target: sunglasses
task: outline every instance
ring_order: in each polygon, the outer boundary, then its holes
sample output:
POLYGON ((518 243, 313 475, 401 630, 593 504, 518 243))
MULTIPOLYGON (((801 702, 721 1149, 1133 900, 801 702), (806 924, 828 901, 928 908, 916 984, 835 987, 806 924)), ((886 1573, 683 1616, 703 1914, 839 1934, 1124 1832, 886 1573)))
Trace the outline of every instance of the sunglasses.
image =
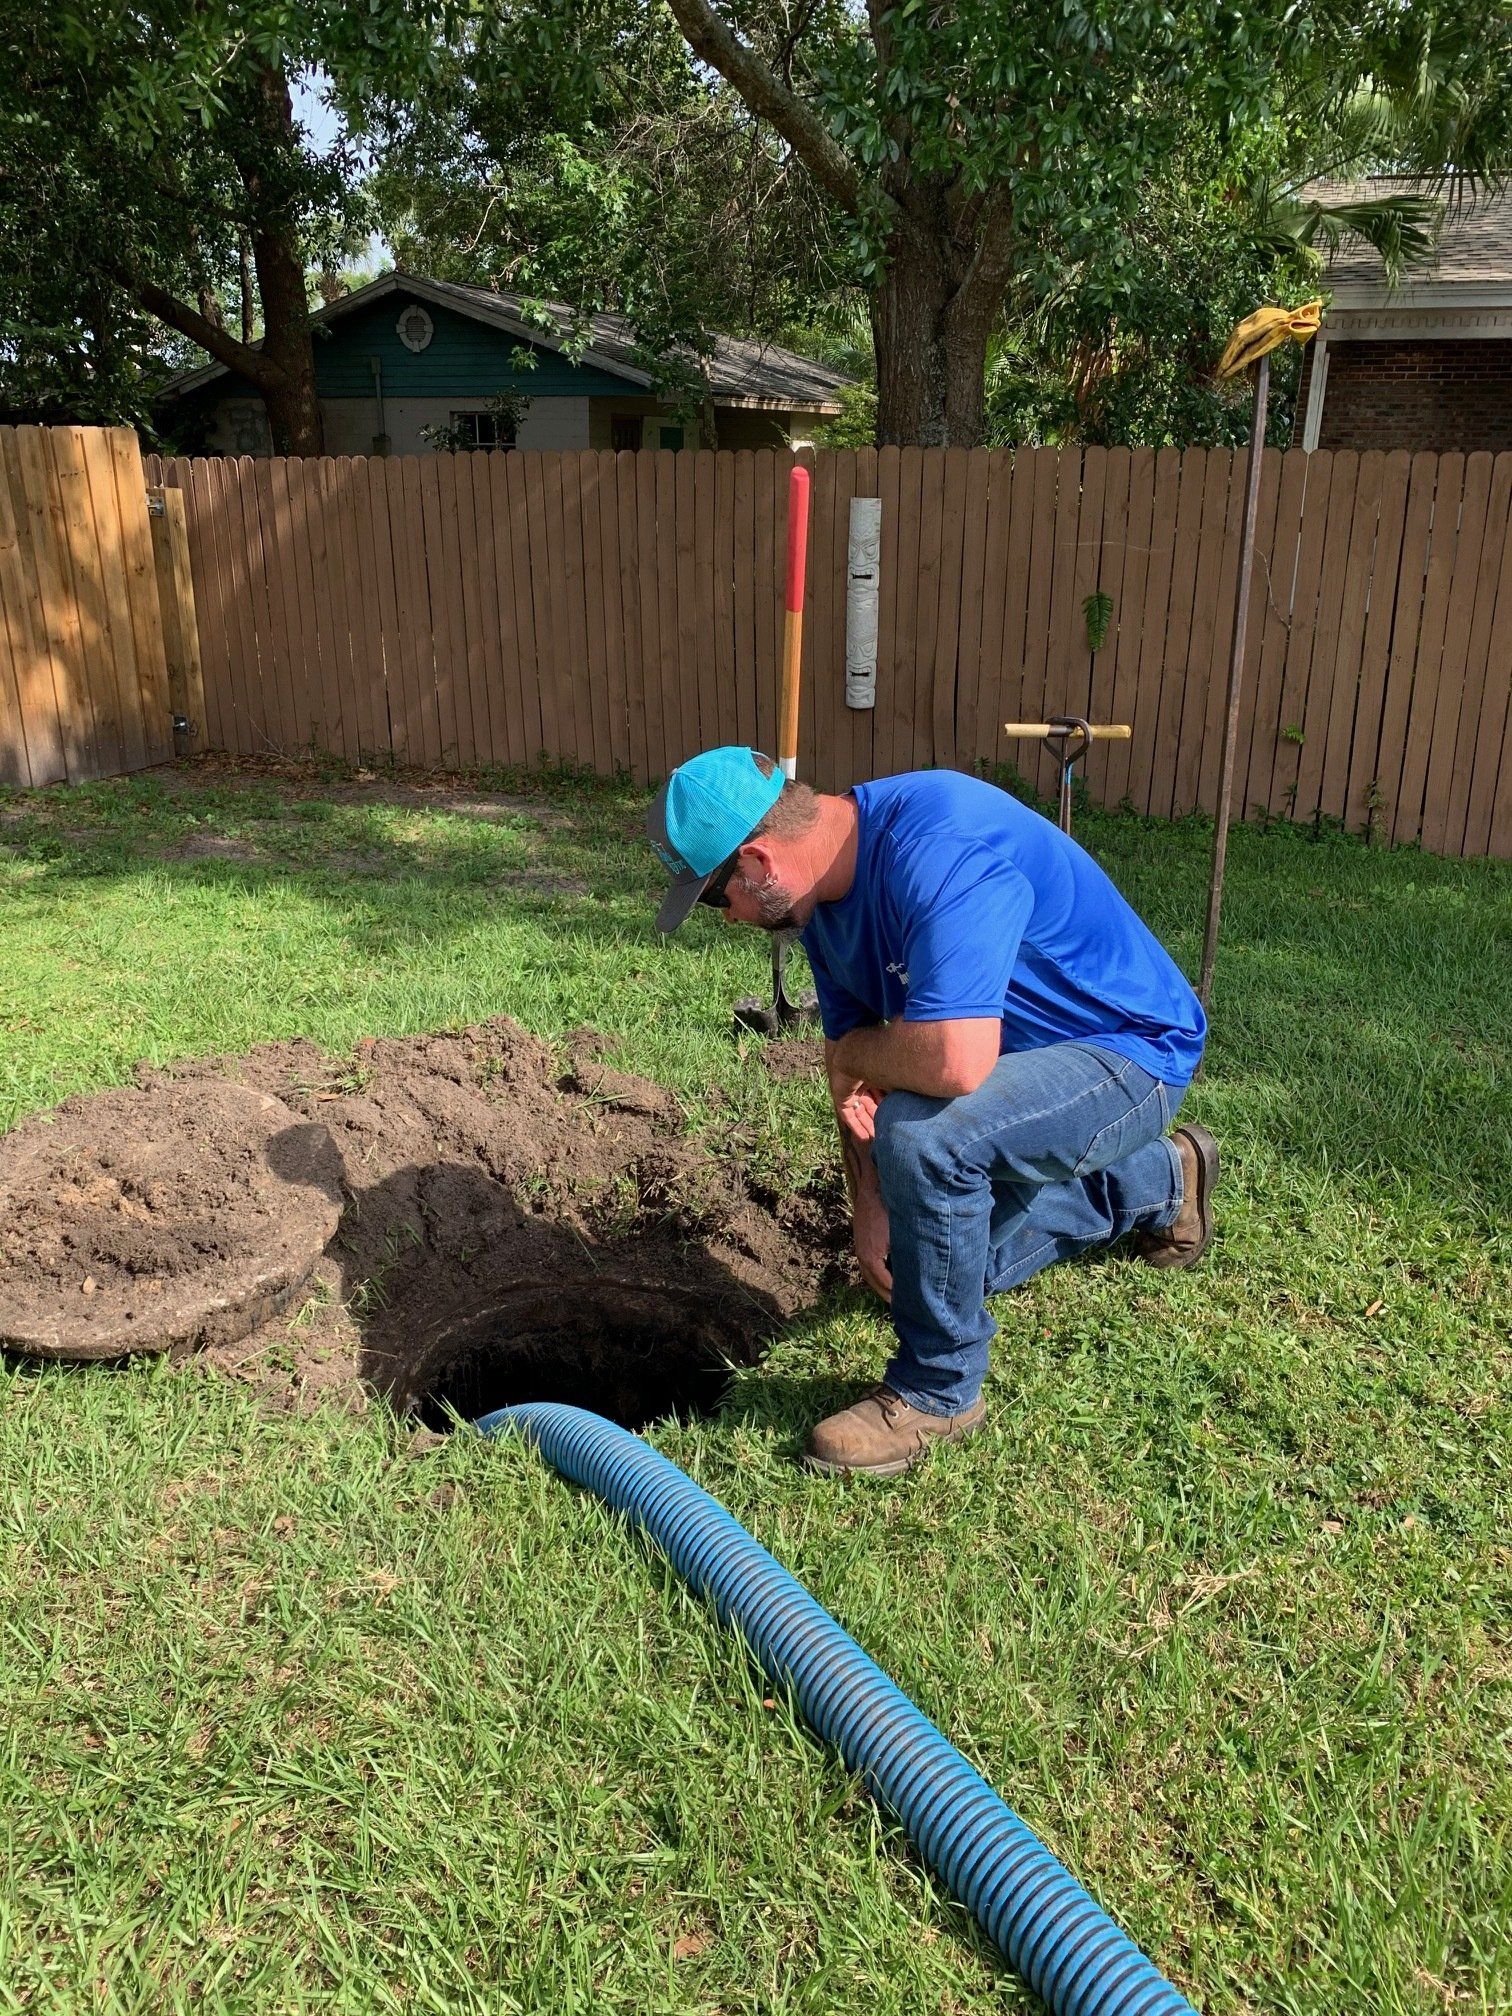
POLYGON ((698 903, 718 909, 730 908, 727 891, 728 885, 735 871, 738 859, 738 849, 715 873, 700 894, 698 903))

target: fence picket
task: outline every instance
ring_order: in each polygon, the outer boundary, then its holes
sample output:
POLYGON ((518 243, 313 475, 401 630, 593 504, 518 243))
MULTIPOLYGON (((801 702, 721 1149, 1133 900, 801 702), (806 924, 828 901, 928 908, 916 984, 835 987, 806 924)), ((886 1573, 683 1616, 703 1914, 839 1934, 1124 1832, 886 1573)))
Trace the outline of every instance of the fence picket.
POLYGON ((987 527, 992 457, 986 448, 970 450, 965 469, 965 503, 954 715, 953 762, 967 771, 976 767, 979 744, 978 722, 982 680, 981 642, 987 585, 985 576, 987 527))
POLYGON ((1442 849, 1451 791, 1460 713, 1465 694, 1467 660, 1493 475, 1493 457, 1486 453, 1475 453, 1468 458, 1438 688, 1426 755, 1423 814, 1418 836, 1425 848, 1436 853, 1442 849))
POLYGON ((894 615, 897 709, 892 768, 902 774, 927 762, 930 736, 927 674, 921 675, 921 604, 925 583, 922 543, 924 538, 924 484, 927 459, 921 449, 906 447, 900 453, 898 549, 894 615))
MULTIPOLYGON (((1126 496, 1121 525, 1122 564, 1111 620, 1109 651, 1112 659, 1101 719, 1130 725, 1137 701, 1139 661, 1145 621, 1157 463, 1156 453, 1148 449, 1131 450, 1122 488, 1126 496)), ((1100 793, 1095 780, 1088 788, 1105 803, 1118 806, 1128 790, 1133 739, 1104 745, 1100 793)))
POLYGON ((458 456, 459 504, 459 533, 465 522, 468 571, 465 578, 473 599, 463 612, 468 631, 467 662, 478 763, 487 765, 505 762, 507 745, 501 674, 501 644, 492 532, 492 492, 489 466, 499 458, 501 451, 491 450, 458 456))
MULTIPOLYGON (((1131 503, 1132 453, 1125 447, 1109 449, 1105 467, 1100 538, 1092 557, 1089 593, 1108 597, 1108 626, 1102 643, 1093 651, 1084 613, 1083 640, 1088 646, 1086 718, 1105 723, 1117 718, 1113 713, 1120 620, 1129 620, 1123 608, 1131 503)), ((1106 790, 1112 747, 1111 743, 1094 743, 1081 769, 1082 786, 1093 799, 1101 801, 1106 790)))
POLYGON ((540 751, 550 760, 561 761, 566 751, 563 718, 572 703, 555 676, 559 662, 558 595, 552 591, 554 569, 550 566, 551 541, 546 516, 546 495, 541 452, 517 451, 523 479, 524 511, 516 532, 525 539, 528 559, 527 590, 533 615, 537 674, 536 683, 540 712, 540 751))
POLYGON ((1369 601, 1365 616, 1344 786, 1344 820, 1352 831, 1373 832, 1377 811, 1373 786, 1381 729, 1381 712, 1401 570, 1411 458, 1406 452, 1395 451, 1384 456, 1374 550, 1369 563, 1369 601))
POLYGON ((23 499, 20 494, 14 428, 0 427, 0 611, 6 627, 18 715, 14 736, 20 739, 6 760, 9 780, 39 787, 67 780, 66 691, 57 683, 23 499))
MULTIPOLYGON (((843 692, 837 702, 833 685, 834 584, 838 581, 843 599, 844 566, 837 576, 827 543, 842 515, 835 508, 840 458, 827 455, 815 469, 809 456, 803 457, 811 467, 811 498, 803 644, 798 775, 826 790, 837 788, 836 759, 842 727, 843 692)), ((839 620, 843 635, 843 606, 839 620)))
MULTIPOLYGON (((1084 451, 1070 594, 1061 643, 1063 668, 1056 711, 1090 719, 1094 656, 1089 643, 1087 602, 1098 592, 1098 580, 1106 531, 1104 519, 1108 496, 1110 450, 1093 446, 1084 451)), ((1080 774, 1085 779, 1085 763, 1080 774)))
POLYGON ((808 469, 811 481, 801 668, 798 775, 818 789, 843 789, 841 773, 848 760, 849 734, 843 699, 843 679, 845 560, 834 551, 841 523, 848 515, 848 485, 854 482, 854 453, 833 452, 820 457, 807 445, 795 452, 794 465, 808 469))
POLYGON ((1465 454, 1453 453, 1439 457, 1432 532, 1399 781, 1395 797, 1391 836, 1394 841, 1415 840, 1421 827, 1423 794, 1459 545, 1459 531, 1471 474, 1465 454))
POLYGON ((930 760, 938 766, 956 765, 956 695, 959 675, 962 578, 969 455, 965 448, 946 449, 942 465, 936 592, 934 596, 933 644, 929 659, 930 760))
POLYGON ((1183 763, 1178 776, 1177 800, 1216 813, 1221 759, 1225 736, 1229 675, 1232 655, 1239 558, 1250 455, 1247 448, 1231 454, 1226 518, 1203 658, 1205 691, 1202 711, 1188 731, 1184 723, 1183 763))
POLYGON ((1480 742, 1494 702, 1488 684, 1493 672, 1494 617, 1508 529, 1512 524, 1512 453, 1501 453, 1495 458, 1479 567, 1473 590, 1473 615, 1468 636, 1462 698, 1449 781, 1440 799, 1430 799, 1436 810, 1431 839, 1426 821, 1422 845, 1436 852, 1464 853, 1474 768, 1480 742))
POLYGON ((637 455, 628 449, 615 452, 615 484, 619 524, 618 540, 620 605, 626 700, 626 727, 631 773, 637 783, 646 784, 651 776, 645 703, 646 687, 637 527, 637 455))
POLYGON ((756 747, 769 755, 775 755, 778 737, 780 657, 774 618, 775 608, 782 598, 782 586, 773 584, 786 543, 780 538, 777 517, 779 498, 785 517, 786 497, 785 484, 779 482, 774 456, 761 452, 754 457, 754 510, 753 617, 755 633, 755 695, 756 747))
POLYGON ((755 454, 748 450, 735 453, 733 480, 733 520, 736 557, 732 599, 734 627, 733 648, 737 701, 738 741, 745 746, 757 745, 755 634, 755 589, 749 568, 741 561, 755 549, 755 454))
POLYGON ((145 727, 128 599, 128 574, 108 448, 97 431, 71 426, 48 430, 62 509, 61 523, 81 626, 81 658, 95 720, 96 758, 101 776, 130 772, 145 765, 145 727))
POLYGON ((1022 584, 1010 581, 1010 554, 1014 533, 1012 502, 1016 456, 1009 449, 990 452, 987 467, 987 498, 983 536, 983 593, 979 636, 975 747, 969 754, 974 768, 985 766, 988 773, 1004 759, 1002 725, 1008 718, 1004 697, 1009 671, 1010 599, 1018 594, 1011 630, 1013 639, 1011 675, 1017 680, 1023 629, 1022 584))
POLYGON ((735 524, 735 455, 723 449, 714 455, 713 548, 713 672, 721 747, 741 742, 735 639, 735 586, 737 559, 735 524))
POLYGON ((1235 493, 1235 454, 1229 449, 1209 450, 1184 678, 1180 686, 1181 709, 1174 728, 1172 815, 1179 816, 1200 806, 1203 747, 1209 744, 1208 725, 1212 720, 1214 737, 1221 733, 1222 700, 1215 697, 1214 656, 1218 638, 1231 634, 1234 572, 1230 557, 1236 553, 1238 526, 1235 493), (1225 580, 1228 588, 1227 607, 1223 607, 1225 580))
MULTIPOLYGON (((1503 733, 1512 717, 1512 566, 1512 517, 1510 513, 1500 532, 1500 554, 1482 619, 1486 630, 1486 661, 1481 705, 1470 726, 1470 746, 1464 764, 1465 807, 1462 836, 1449 835, 1449 845, 1465 855, 1477 855, 1490 851, 1503 733)), ((1511 769, 1502 776, 1502 795, 1512 791, 1511 769)), ((1462 720, 1462 738, 1467 728, 1462 720)))
POLYGON ((582 752, 591 735, 584 688, 585 629, 579 632, 582 560, 580 527, 574 552, 569 529, 568 498, 574 482, 573 456, 561 454, 543 458, 543 487, 546 503, 547 551, 556 563, 550 566, 552 621, 556 646, 559 746, 559 758, 570 765, 583 760, 582 752))
POLYGON ((675 529, 674 538, 676 593, 676 680, 679 702, 675 716, 677 736, 669 752, 669 763, 678 763, 697 753, 703 745, 717 746, 714 734, 704 734, 700 705, 702 683, 698 661, 698 605, 696 497, 695 476, 698 450, 672 456, 675 529))
POLYGON ((600 775, 612 774, 621 761, 614 732, 606 637, 606 596, 600 511, 600 457, 596 451, 586 451, 577 458, 579 517, 582 557, 582 591, 585 632, 585 676, 589 695, 593 768, 600 775))
POLYGON ((1152 717, 1147 795, 1144 809, 1158 817, 1170 817, 1174 803, 1184 691, 1188 673, 1188 648, 1198 567, 1209 454, 1200 448, 1182 455, 1179 466, 1179 492, 1174 513, 1167 597, 1160 637, 1158 685, 1153 678, 1146 703, 1152 717))

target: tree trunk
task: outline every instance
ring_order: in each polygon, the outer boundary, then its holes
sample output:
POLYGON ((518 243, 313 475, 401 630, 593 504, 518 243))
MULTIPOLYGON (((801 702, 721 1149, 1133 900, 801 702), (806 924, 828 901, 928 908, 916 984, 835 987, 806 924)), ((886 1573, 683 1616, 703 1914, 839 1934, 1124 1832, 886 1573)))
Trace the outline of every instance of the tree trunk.
POLYGON ((878 394, 877 445, 947 445, 945 321, 952 286, 937 252, 922 232, 895 233, 885 267, 870 300, 878 394))
POLYGON ((1003 301, 1006 273, 1001 281, 974 256, 964 257, 943 226, 936 232, 912 222, 894 235, 886 265, 870 300, 878 389, 877 444, 977 447, 985 430, 985 373, 987 342, 1003 301))
POLYGON ((275 454, 317 456, 323 451, 322 419, 317 395, 303 266, 289 240, 292 234, 258 231, 253 233, 253 250, 264 320, 263 355, 279 368, 278 380, 264 389, 264 400, 275 454))
POLYGON ((273 381, 262 388, 275 453, 316 457, 323 451, 323 431, 316 387, 305 274, 290 195, 297 176, 277 173, 281 156, 292 165, 298 151, 287 79, 279 67, 261 66, 255 81, 251 145, 239 167, 254 213, 249 235, 261 304, 264 334, 260 353, 274 369, 273 381))

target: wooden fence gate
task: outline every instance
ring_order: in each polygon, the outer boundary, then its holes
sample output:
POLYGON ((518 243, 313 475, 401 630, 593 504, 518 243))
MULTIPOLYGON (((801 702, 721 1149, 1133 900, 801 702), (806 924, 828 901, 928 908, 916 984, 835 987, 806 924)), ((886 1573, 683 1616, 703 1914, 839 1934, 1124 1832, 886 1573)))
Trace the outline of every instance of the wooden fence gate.
MULTIPOLYGON (((151 519, 138 440, 130 429, 0 427, 0 782, 36 786, 113 776, 164 761, 174 753, 174 716, 151 519)), ((180 646, 180 655, 194 656, 191 643, 180 646)))

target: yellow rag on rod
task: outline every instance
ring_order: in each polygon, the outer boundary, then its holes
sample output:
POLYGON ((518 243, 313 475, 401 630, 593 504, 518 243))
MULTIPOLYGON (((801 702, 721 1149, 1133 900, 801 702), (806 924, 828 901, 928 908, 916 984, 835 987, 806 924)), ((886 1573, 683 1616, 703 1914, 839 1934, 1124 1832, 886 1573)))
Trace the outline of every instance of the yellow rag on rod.
POLYGON ((1245 318, 1234 330, 1217 368, 1220 381, 1237 375, 1289 339, 1302 345, 1317 333, 1322 315, 1322 302, 1319 298, 1294 309, 1264 306, 1245 318))

